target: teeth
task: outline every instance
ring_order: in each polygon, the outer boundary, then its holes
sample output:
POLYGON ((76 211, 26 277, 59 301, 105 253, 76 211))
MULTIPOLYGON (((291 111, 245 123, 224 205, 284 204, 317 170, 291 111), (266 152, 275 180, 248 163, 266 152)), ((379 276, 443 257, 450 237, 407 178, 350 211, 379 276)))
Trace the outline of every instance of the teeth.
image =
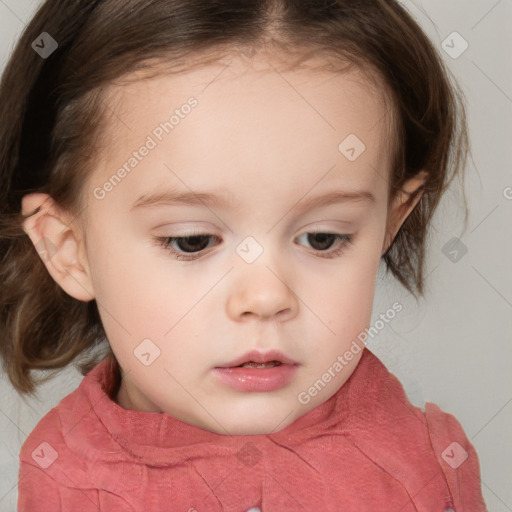
POLYGON ((282 364, 278 361, 272 361, 265 363, 257 363, 252 361, 242 364, 241 366, 243 367, 250 368, 261 368, 259 369, 267 368, 271 368, 282 364))

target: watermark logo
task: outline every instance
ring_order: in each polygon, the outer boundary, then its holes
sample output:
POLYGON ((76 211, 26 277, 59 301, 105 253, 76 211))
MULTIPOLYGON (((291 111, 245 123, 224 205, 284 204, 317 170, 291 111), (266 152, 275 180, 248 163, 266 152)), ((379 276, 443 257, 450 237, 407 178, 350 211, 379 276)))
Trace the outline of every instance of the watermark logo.
POLYGON ((43 32, 32 42, 31 46, 43 59, 47 59, 58 47, 58 44, 52 36, 46 32, 43 32))
POLYGON ((452 237, 442 248, 442 252, 448 259, 454 263, 457 263, 467 254, 468 250, 467 246, 457 237, 452 237))
POLYGON ((252 236, 248 236, 237 246, 235 250, 237 254, 249 264, 254 262, 263 252, 263 247, 252 236))
POLYGON ((441 454, 442 458, 454 469, 458 468, 468 457, 468 453, 460 444, 456 442, 452 442, 441 454))
POLYGON ((352 162, 356 160, 365 151, 366 147, 362 140, 358 138, 355 134, 350 134, 339 144, 338 149, 348 160, 352 162))
POLYGON ((148 339, 144 339, 134 350, 134 354, 144 366, 149 366, 160 356, 161 352, 159 348, 152 340, 148 339))
POLYGON ((247 442, 237 453, 237 458, 245 465, 249 467, 253 467, 261 460, 262 454, 260 450, 251 442, 247 442))
POLYGON ((34 245, 38 253, 44 262, 50 261, 57 252, 57 248, 49 238, 43 237, 34 245))
POLYGON ((33 459, 41 468, 46 469, 55 462, 58 457, 57 451, 47 442, 43 442, 33 451, 31 455, 33 459))
POLYGON ((468 49, 469 45, 468 43, 460 33, 453 31, 442 43, 442 47, 445 52, 453 59, 457 59, 468 49))

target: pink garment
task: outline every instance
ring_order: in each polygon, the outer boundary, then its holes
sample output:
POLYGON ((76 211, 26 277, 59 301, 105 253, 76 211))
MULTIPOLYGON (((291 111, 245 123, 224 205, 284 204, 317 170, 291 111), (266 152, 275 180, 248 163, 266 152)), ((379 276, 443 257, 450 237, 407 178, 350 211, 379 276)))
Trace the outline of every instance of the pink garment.
POLYGON ((487 510, 482 499, 478 457, 457 420, 431 403, 426 404, 425 413, 410 404, 400 383, 367 348, 354 373, 335 395, 279 432, 267 435, 232 436, 213 433, 180 421, 164 413, 150 413, 123 409, 108 396, 115 382, 106 358, 84 377, 79 387, 42 418, 23 445, 20 456, 18 512, 126 512, 130 511, 237 512, 255 511, 270 512, 304 511, 337 512, 482 512, 487 510))

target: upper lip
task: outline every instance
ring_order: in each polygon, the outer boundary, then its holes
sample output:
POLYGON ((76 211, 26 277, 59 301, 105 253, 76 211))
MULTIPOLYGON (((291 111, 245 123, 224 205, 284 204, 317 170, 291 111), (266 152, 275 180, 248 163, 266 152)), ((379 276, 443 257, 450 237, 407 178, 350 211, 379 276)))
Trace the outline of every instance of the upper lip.
POLYGON ((298 364, 297 362, 288 357, 282 352, 278 350, 271 350, 267 352, 261 352, 257 350, 252 350, 239 357, 232 361, 218 366, 219 367, 223 368, 239 366, 247 362, 252 361, 258 363, 264 363, 272 361, 278 361, 282 363, 291 365, 298 364))

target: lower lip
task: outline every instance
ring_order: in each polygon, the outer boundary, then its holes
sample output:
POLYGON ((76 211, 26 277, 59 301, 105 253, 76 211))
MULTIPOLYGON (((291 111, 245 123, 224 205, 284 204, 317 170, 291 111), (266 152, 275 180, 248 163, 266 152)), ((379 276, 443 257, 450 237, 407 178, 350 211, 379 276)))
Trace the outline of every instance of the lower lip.
POLYGON ((214 370, 215 375, 224 383, 233 388, 240 391, 247 391, 258 392, 273 391, 281 388, 288 384, 292 379, 297 369, 297 365, 281 364, 281 365, 269 368, 227 367, 229 368, 217 367, 214 370))

